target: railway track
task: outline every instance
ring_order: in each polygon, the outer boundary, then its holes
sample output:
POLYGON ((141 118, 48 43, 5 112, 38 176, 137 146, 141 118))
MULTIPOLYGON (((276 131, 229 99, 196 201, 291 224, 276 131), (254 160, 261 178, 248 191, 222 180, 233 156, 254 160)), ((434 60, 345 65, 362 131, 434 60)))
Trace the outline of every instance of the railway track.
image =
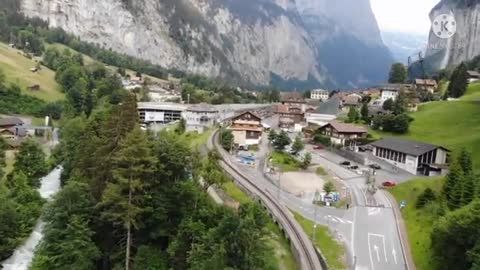
POLYGON ((210 150, 214 147, 219 151, 221 158, 220 164, 224 170, 234 178, 238 184, 242 186, 246 190, 257 197, 264 205, 268 210, 272 216, 279 224, 287 235, 290 241, 299 264, 302 270, 314 270, 327 269, 324 263, 321 263, 317 254, 310 240, 299 224, 294 218, 289 211, 273 198, 271 194, 263 190, 256 183, 246 176, 235 166, 231 164, 229 160, 225 158, 226 152, 217 144, 218 130, 211 136, 209 143, 210 150))

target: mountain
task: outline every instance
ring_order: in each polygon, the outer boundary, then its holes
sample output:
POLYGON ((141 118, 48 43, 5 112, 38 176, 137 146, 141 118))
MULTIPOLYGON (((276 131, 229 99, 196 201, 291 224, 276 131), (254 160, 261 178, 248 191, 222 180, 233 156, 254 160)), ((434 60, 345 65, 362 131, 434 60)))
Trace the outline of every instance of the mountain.
POLYGON ((395 32, 390 32, 384 31, 382 33, 382 37, 385 44, 391 51, 396 62, 400 62, 406 64, 408 63, 408 57, 421 52, 424 56, 427 45, 428 39, 428 35, 419 34, 415 33, 395 32))
POLYGON ((38 17, 46 21, 53 27, 59 27, 78 36, 84 40, 156 63, 165 67, 257 85, 275 84, 287 88, 311 88, 315 87, 344 88, 374 84, 385 80, 392 57, 381 39, 379 29, 368 0, 321 0, 114 0, 22 0, 21 12, 31 17, 38 17))
POLYGON ((455 18, 457 31, 454 36, 448 39, 442 39, 438 37, 431 31, 429 36, 429 40, 427 48, 428 66, 434 70, 437 70, 457 65, 463 61, 471 59, 480 54, 480 0, 443 0, 431 10, 430 17, 432 21, 438 16, 442 14, 453 14, 455 18))

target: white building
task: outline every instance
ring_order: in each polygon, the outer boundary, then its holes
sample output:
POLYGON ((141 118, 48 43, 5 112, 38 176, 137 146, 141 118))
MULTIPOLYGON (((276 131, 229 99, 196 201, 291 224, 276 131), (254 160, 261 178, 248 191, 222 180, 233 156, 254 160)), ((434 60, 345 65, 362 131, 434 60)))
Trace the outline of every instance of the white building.
POLYGON ((317 89, 316 90, 312 90, 311 93, 310 98, 316 100, 320 100, 325 101, 329 99, 329 92, 327 90, 317 89))
POLYGON ((398 138, 388 137, 370 144, 373 146, 373 155, 386 161, 394 166, 409 172, 415 175, 420 174, 430 176, 444 174, 449 150, 444 147, 420 142, 402 139, 398 138))
POLYGON ((400 90, 408 90, 412 88, 412 85, 408 84, 386 84, 379 87, 381 92, 381 96, 380 98, 382 105, 386 100, 390 99, 395 100, 399 94, 400 90))
POLYGON ((211 127, 217 123, 219 118, 219 110, 212 105, 204 104, 193 105, 189 106, 187 110, 183 113, 183 117, 186 122, 186 132, 196 131, 202 134, 207 128, 211 127))
POLYGON ((140 121, 141 123, 149 125, 165 125, 178 120, 182 119, 182 113, 186 110, 188 106, 183 104, 169 103, 145 102, 140 102, 137 104, 140 121))

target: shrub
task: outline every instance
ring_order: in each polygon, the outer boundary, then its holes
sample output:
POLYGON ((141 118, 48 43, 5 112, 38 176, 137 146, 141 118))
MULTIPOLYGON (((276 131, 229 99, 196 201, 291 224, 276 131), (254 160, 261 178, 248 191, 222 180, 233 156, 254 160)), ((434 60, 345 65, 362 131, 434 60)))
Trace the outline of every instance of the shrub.
POLYGON ((317 143, 321 144, 325 146, 330 146, 331 144, 330 138, 320 134, 316 134, 313 139, 315 143, 317 143))
POLYGON ((434 192, 431 188, 426 188, 419 196, 417 199, 416 206, 417 209, 422 208, 428 203, 436 200, 436 196, 434 192))

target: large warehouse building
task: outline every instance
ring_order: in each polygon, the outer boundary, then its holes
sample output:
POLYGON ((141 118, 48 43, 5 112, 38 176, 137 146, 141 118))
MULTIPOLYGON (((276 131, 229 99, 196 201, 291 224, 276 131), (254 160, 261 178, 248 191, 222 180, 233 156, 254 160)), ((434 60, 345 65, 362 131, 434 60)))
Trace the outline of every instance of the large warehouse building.
POLYGON ((382 159, 401 169, 409 172, 415 175, 419 174, 428 176, 444 174, 446 166, 449 150, 441 146, 403 139, 390 137, 382 139, 371 144, 373 147, 373 155, 382 159))

